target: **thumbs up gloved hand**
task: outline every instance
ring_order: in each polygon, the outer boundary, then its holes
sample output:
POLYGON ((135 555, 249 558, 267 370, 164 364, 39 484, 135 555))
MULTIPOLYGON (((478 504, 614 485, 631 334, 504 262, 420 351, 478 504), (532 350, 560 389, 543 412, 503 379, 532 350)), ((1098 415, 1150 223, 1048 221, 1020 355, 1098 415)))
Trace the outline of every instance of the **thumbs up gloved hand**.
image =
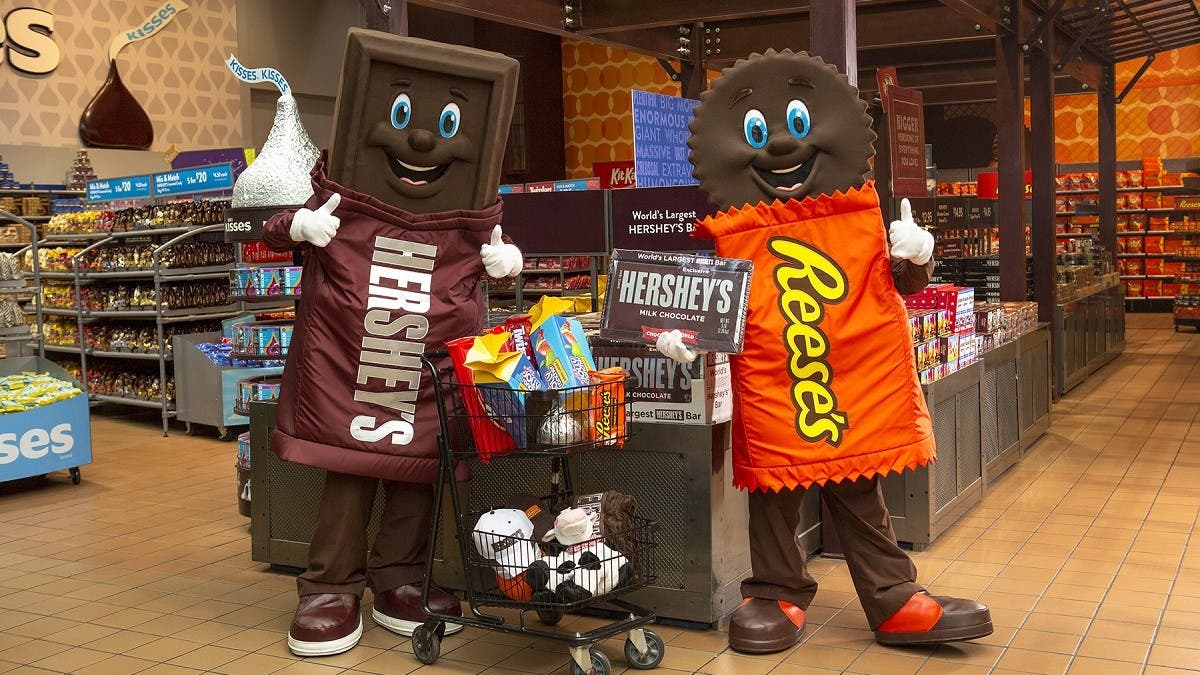
POLYGON ((319 247, 324 247, 328 245, 340 227, 340 219, 332 214, 340 203, 342 197, 337 193, 333 193, 324 205, 314 211, 305 208, 299 209, 294 215, 289 233, 293 241, 305 241, 319 247))
POLYGON ((890 223, 889 232, 890 254, 893 259, 907 260, 917 265, 924 265, 932 258, 934 247, 934 236, 917 225, 912 216, 911 206, 908 199, 903 199, 901 203, 901 218, 890 223))
POLYGON ((655 347, 659 352, 671 359, 684 364, 691 364, 696 358, 697 354, 683 343, 681 331, 676 330, 662 332, 657 339, 655 347))
POLYGON ((523 255, 517 246, 503 242, 501 225, 497 224, 491 234, 490 242, 481 246, 480 255, 487 274, 494 278, 515 277, 523 270, 523 255))

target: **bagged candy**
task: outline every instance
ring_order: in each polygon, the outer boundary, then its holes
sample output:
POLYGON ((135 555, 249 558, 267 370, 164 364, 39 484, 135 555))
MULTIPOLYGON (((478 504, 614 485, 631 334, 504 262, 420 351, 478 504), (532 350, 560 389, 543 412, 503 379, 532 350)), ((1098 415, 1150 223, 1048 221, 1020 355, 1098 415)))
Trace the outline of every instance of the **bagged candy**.
POLYGON ((506 331, 476 337, 464 338, 448 343, 460 382, 470 421, 469 425, 480 458, 486 462, 494 455, 525 447, 527 439, 525 412, 527 393, 546 389, 537 370, 523 352, 505 351, 511 344, 511 337, 506 331))
POLYGON ((626 435, 625 382, 628 375, 620 366, 599 371, 589 371, 590 392, 591 396, 589 411, 590 422, 589 426, 590 438, 602 445, 613 445, 623 448, 626 435))

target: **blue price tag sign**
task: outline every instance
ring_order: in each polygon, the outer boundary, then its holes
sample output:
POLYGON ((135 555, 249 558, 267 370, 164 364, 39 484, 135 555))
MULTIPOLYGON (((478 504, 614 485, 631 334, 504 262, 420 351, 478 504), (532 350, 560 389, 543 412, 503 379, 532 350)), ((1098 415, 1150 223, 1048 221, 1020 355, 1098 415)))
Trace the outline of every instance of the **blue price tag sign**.
POLYGON ((151 197, 151 180, 149 175, 88 181, 86 188, 87 199, 94 202, 139 199, 151 197))
POLYGON ((159 197, 207 192, 232 190, 233 184, 233 173, 230 163, 153 174, 153 187, 155 196, 159 197))
POLYGON ((690 134, 688 125, 693 117, 693 109, 699 102, 695 100, 634 90, 632 98, 636 187, 657 187, 698 184, 697 180, 692 177, 692 166, 688 158, 689 151, 686 143, 690 134))

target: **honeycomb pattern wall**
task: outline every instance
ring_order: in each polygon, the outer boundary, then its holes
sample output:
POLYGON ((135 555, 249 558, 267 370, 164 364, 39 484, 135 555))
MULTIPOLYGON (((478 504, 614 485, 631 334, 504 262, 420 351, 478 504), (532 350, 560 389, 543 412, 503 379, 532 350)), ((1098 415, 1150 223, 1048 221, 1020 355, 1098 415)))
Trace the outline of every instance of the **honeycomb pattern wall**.
POLYGON ((562 69, 564 100, 564 134, 567 178, 583 178, 593 176, 592 164, 596 161, 633 160, 633 121, 630 90, 635 89, 679 96, 680 88, 654 58, 624 50, 571 39, 562 39, 562 69))
MULTIPOLYGON (((235 0, 193 0, 161 33, 126 46, 116 59, 122 80, 148 114, 155 130, 154 150, 165 150, 174 143, 179 150, 243 146, 239 83, 223 64, 228 55, 237 51, 235 0)), ((104 82, 108 71, 107 51, 111 38, 138 24, 162 4, 161 0, 41 0, 35 5, 54 14, 54 38, 63 56, 57 70, 43 76, 29 76, 0 65, 0 144, 79 147, 78 124, 82 111, 104 82)), ((15 8, 31 4, 17 0, 0 0, 0 17, 15 8)))
MULTIPOLYGON (((1200 46, 1191 46, 1160 54, 1117 109, 1117 160, 1136 160, 1146 156, 1172 158, 1200 156, 1200 46)), ((1057 96, 1055 114, 1056 160, 1061 163, 1094 162, 1098 160, 1096 95, 1057 96)), ((1118 63, 1116 91, 1120 92, 1142 64, 1141 60, 1118 63)))

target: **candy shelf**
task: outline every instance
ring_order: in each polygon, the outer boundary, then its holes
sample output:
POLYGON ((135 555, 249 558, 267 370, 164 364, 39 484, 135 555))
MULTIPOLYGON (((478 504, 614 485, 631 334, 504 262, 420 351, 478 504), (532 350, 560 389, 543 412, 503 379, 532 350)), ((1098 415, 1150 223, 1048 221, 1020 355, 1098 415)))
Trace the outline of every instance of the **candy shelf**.
POLYGON ((154 322, 158 349, 152 352, 107 350, 90 347, 51 346, 50 351, 78 355, 82 385, 94 401, 161 409, 163 431, 166 436, 170 418, 176 415, 176 405, 167 398, 168 368, 174 365, 174 356, 167 346, 166 327, 175 324, 232 317, 240 313, 242 304, 227 300, 215 306, 165 308, 161 299, 151 306, 116 310, 76 309, 84 306, 82 287, 129 280, 153 283, 152 298, 163 298, 164 284, 172 284, 171 288, 186 286, 186 282, 227 278, 233 263, 187 267, 168 267, 167 263, 179 260, 176 250, 183 244, 223 231, 223 224, 193 227, 173 227, 105 233, 59 233, 43 237, 38 244, 60 246, 74 242, 86 244, 70 258, 72 272, 57 271, 41 275, 47 279, 72 281, 75 308, 54 307, 41 309, 47 315, 75 317, 79 335, 85 335, 85 325, 115 319, 154 322), (159 398, 154 400, 95 393, 88 388, 88 359, 97 357, 110 359, 152 361, 159 365, 159 398), (83 267, 93 252, 110 246, 128 244, 135 240, 152 247, 149 268, 110 270, 93 270, 83 267))

